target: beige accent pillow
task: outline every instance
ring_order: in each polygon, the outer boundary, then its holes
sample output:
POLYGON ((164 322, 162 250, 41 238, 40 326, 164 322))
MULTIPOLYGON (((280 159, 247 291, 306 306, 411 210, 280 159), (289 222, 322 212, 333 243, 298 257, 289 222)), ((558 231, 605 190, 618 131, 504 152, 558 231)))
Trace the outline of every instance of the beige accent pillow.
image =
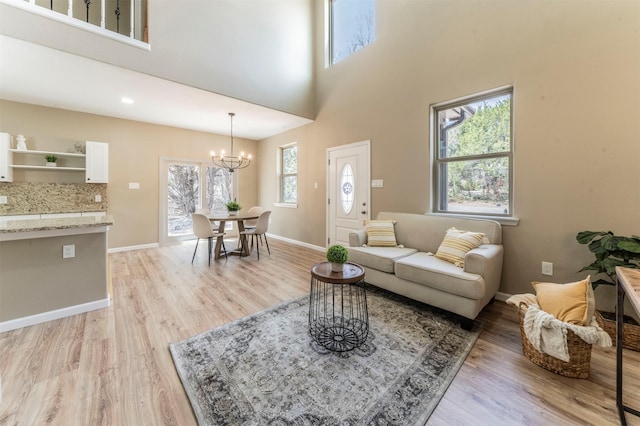
POLYGON ((447 232, 444 239, 434 256, 454 264, 455 266, 464 267, 464 258, 466 253, 482 244, 485 234, 481 233, 459 230, 452 226, 447 232))
POLYGON ((595 299, 591 282, 589 276, 583 280, 576 282, 564 284, 537 282, 532 283, 535 290, 540 309, 554 316, 560 320, 572 324, 585 326, 590 325, 595 312, 595 299))
POLYGON ((369 220, 365 222, 367 234, 367 246, 372 247, 396 247, 397 245, 394 226, 397 221, 391 220, 369 220))

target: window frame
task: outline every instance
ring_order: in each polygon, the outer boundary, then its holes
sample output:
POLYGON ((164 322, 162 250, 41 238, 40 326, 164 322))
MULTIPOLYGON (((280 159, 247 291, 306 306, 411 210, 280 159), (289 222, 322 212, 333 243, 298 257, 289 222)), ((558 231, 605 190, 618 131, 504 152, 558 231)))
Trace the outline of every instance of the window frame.
POLYGON ((294 176, 296 179, 296 200, 299 200, 299 193, 298 189, 299 179, 298 169, 299 155, 299 146, 297 142, 293 142, 288 144, 279 146, 278 149, 277 167, 278 175, 278 179, 277 202, 274 204, 279 207, 297 208, 298 202, 290 202, 284 201, 284 184, 285 178, 294 176), (284 155, 285 151, 295 147, 296 149, 296 173, 284 173, 284 155))
POLYGON ((514 151, 514 86, 505 86, 449 101, 431 105, 431 139, 430 144, 432 188, 431 207, 430 214, 463 217, 484 218, 496 220, 503 224, 517 224, 518 220, 514 214, 514 205, 515 191, 513 183, 514 169, 513 155, 514 151), (510 134, 508 151, 442 158, 439 144, 440 132, 438 120, 438 112, 502 96, 509 95, 510 99, 509 130, 510 134), (447 188, 442 188, 446 183, 446 179, 443 183, 441 164, 476 160, 495 159, 498 158, 506 158, 508 162, 508 185, 509 189, 508 200, 508 213, 503 214, 479 211, 454 211, 442 208, 443 195, 447 200, 448 194, 447 188))

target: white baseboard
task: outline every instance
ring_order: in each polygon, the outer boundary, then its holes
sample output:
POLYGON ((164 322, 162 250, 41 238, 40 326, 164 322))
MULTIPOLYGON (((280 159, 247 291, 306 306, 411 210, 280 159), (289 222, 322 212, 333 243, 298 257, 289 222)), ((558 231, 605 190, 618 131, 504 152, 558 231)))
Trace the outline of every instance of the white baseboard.
POLYGON ((157 248, 159 247, 159 243, 148 243, 150 244, 145 244, 132 246, 128 246, 112 248, 107 250, 107 253, 112 253, 128 251, 136 250, 153 248, 157 248))
POLYGON ((0 322, 0 333, 46 322, 78 314, 100 309, 110 306, 111 302, 109 298, 68 307, 25 317, 7 321, 0 322))
POLYGON ((324 252, 326 251, 326 248, 302 242, 284 237, 268 233, 267 235, 270 239, 271 238, 287 242, 293 244, 319 251, 324 252))

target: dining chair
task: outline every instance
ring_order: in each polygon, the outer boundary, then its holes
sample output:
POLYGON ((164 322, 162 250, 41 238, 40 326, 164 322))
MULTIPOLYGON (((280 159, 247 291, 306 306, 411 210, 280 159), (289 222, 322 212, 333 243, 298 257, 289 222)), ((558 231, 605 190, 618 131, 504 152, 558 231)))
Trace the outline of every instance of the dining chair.
MULTIPOLYGON (((267 239, 266 234, 268 230, 269 222, 271 211, 265 211, 261 213, 257 221, 256 227, 251 229, 246 229, 239 234, 246 236, 245 238, 241 238, 243 244, 248 244, 246 237, 251 236, 252 240, 251 251, 253 247, 253 237, 264 236, 264 240, 266 244, 269 255, 270 255, 270 250, 267 239)), ((258 261, 260 256, 259 251, 259 245, 257 241, 256 242, 257 255, 258 261)))
MULTIPOLYGON (((208 216, 200 213, 192 213, 193 231, 197 238, 196 247, 195 247, 191 263, 193 264, 198 246, 199 240, 200 239, 208 238, 208 251, 209 267, 211 263, 213 240, 215 238, 224 237, 225 233, 216 232, 212 228, 208 216)), ((227 259, 227 252, 224 243, 224 239, 222 239, 222 246, 225 255, 225 259, 227 259)))
MULTIPOLYGON (((244 229, 247 230, 253 229, 257 226, 258 219, 250 219, 248 220, 244 220, 243 223, 244 229)), ((254 206, 250 208, 249 208, 247 212, 247 215, 255 215, 259 216, 263 212, 263 208, 259 206, 254 206)), ((254 236, 252 236, 252 243, 253 245, 253 240, 254 236)))

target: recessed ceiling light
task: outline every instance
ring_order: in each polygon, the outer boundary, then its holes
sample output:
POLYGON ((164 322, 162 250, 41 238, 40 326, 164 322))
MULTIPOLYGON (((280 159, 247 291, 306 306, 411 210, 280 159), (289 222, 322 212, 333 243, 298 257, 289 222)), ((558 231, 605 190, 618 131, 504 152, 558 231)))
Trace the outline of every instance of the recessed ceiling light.
POLYGON ((134 100, 130 98, 126 97, 122 97, 121 100, 122 103, 127 104, 133 104, 134 102, 134 100))

